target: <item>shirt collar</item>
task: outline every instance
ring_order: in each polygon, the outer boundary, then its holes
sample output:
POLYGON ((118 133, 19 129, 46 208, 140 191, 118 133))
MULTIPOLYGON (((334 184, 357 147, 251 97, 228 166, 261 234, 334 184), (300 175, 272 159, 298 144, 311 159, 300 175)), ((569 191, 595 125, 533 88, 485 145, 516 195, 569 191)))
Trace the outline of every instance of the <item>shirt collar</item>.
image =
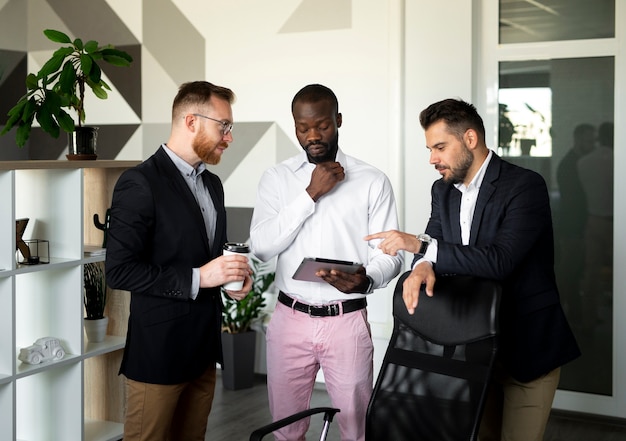
MULTIPOLYGON (((303 167, 308 166, 307 164, 314 166, 315 164, 309 162, 308 158, 304 149, 300 153, 300 154, 295 157, 295 161, 293 161, 292 166, 292 171, 296 172, 295 171, 303 167)), ((347 163, 345 154, 342 152, 341 148, 338 148, 335 161, 340 163, 344 167, 344 171, 346 169, 347 163)))
POLYGON ((194 169, 193 167, 181 158, 175 153, 163 142, 162 147, 177 168, 183 175, 187 177, 194 178, 199 175, 206 170, 206 165, 202 162, 194 169))
POLYGON ((461 191, 466 190, 472 188, 480 189, 483 180, 486 172, 486 169, 493 155, 493 151, 489 149, 489 152, 486 158, 476 174, 470 183, 467 187, 462 183, 453 184, 457 189, 461 191))

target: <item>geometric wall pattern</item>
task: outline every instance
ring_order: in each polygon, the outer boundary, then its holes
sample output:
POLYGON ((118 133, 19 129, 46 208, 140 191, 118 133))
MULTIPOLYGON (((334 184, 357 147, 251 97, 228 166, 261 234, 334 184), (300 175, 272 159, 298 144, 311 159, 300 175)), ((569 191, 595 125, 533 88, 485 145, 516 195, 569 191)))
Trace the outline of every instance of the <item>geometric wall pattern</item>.
MULTIPOLYGON (((206 37, 205 27, 210 30, 212 23, 194 24, 194 7, 205 2, 178 2, 171 0, 88 0, 0 0, 0 128, 7 118, 6 113, 24 92, 24 79, 27 73, 37 71, 59 45, 49 41, 42 33, 43 29, 57 29, 75 37, 112 45, 129 53, 134 60, 130 68, 119 68, 102 63, 103 74, 112 89, 107 100, 101 101, 86 92, 86 125, 98 126, 98 158, 103 159, 145 159, 155 149, 155 136, 164 141, 163 134, 169 132, 169 108, 176 87, 185 81, 207 78, 207 72, 219 68, 220 52, 228 49, 228 42, 206 37)), ((352 0, 301 0, 275 30, 275 34, 282 34, 349 29, 351 25, 352 0)), ((14 143, 14 132, 0 137, 0 160, 31 159, 64 159, 68 136, 63 131, 58 139, 53 139, 35 124, 25 148, 17 148, 14 143)), ((221 172, 228 176, 257 143, 272 123, 237 123, 236 140, 224 157, 221 172)), ((216 2, 211 8, 213 20, 226 8, 216 2)), ((289 141, 287 151, 293 155, 293 143, 289 141)), ((288 138, 284 133, 277 137, 286 142, 288 138)))
MULTIPOLYGON (((178 85, 191 80, 211 77, 220 64, 220 51, 229 50, 227 41, 217 41, 204 30, 204 25, 194 24, 193 5, 171 0, 91 0, 87 3, 83 0, 0 0, 0 127, 7 118, 6 114, 24 92, 24 79, 28 72, 36 72, 59 45, 46 39, 41 30, 49 28, 61 30, 71 36, 113 45, 129 53, 134 60, 130 68, 119 68, 102 63, 103 73, 112 90, 104 103, 86 93, 86 124, 98 127, 98 159, 146 159, 169 136, 171 99, 178 85)), ((275 121, 235 123, 234 139, 218 165, 210 169, 220 176, 225 186, 229 216, 229 237, 233 240, 246 241, 258 180, 265 169, 296 153, 299 149, 275 121)), ((281 35, 349 29, 352 23, 352 0, 301 0, 273 32, 281 35)), ((16 148, 12 132, 0 138, 0 160, 49 159, 65 159, 68 137, 63 131, 58 139, 53 139, 35 124, 25 148, 16 148)), ((223 8, 217 3, 209 9, 221 13, 223 8)))

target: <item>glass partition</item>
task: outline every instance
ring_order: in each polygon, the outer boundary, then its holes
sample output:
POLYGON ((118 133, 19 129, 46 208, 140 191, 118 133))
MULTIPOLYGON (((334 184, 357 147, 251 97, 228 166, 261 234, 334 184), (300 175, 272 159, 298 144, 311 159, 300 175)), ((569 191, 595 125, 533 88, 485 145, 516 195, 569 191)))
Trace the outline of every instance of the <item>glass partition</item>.
POLYGON ((500 0, 499 17, 499 40, 500 44, 547 41, 610 38, 615 37, 615 0, 500 0))
POLYGON ((499 128, 498 153, 509 161, 538 172, 545 178, 551 195, 555 235, 555 266, 562 302, 584 356, 563 367, 559 388, 563 389, 612 396, 613 286, 613 178, 614 57, 591 57, 534 61, 499 62, 499 128))

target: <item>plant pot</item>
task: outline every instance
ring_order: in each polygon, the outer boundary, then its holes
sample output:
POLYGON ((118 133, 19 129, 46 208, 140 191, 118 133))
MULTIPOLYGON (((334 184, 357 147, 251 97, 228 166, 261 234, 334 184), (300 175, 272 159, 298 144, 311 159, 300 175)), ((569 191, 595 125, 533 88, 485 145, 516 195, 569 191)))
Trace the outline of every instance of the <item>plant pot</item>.
POLYGON ((247 332, 233 334, 224 332, 222 334, 222 345, 223 353, 222 376, 223 388, 231 390, 236 390, 250 388, 254 385, 255 350, 256 346, 256 331, 249 331, 247 332))
POLYGON ((68 153, 66 156, 68 160, 94 160, 97 158, 96 149, 97 135, 98 127, 76 127, 74 132, 68 134, 69 144, 68 149, 68 153))
POLYGON ((89 342, 96 343, 104 341, 106 335, 108 324, 108 317, 105 317, 101 319, 84 319, 84 328, 86 332, 87 336, 89 342))

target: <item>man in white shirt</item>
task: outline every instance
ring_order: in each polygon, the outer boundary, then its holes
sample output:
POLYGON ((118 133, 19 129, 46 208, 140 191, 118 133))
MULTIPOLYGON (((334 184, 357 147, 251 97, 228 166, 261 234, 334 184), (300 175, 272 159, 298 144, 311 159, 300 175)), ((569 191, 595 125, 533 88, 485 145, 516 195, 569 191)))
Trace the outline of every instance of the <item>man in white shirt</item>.
MULTIPOLYGON (((379 241, 363 242, 363 237, 374 232, 397 228, 397 211, 392 188, 387 177, 379 170, 342 152, 338 146, 338 129, 343 121, 335 94, 325 86, 315 84, 306 86, 297 93, 291 104, 297 138, 303 149, 301 153, 267 170, 260 181, 251 227, 252 252, 263 261, 277 256, 276 285, 281 293, 267 332, 268 388, 271 414, 276 421, 308 407, 317 372, 321 366, 333 406, 342 409, 337 418, 342 441, 364 440, 365 416, 373 385, 373 346, 368 322, 365 297, 377 288, 384 287, 400 272, 403 257, 386 255, 377 246, 379 241), (316 273, 320 280, 312 282, 291 279, 304 257, 319 257, 363 263, 363 267, 354 274, 333 270, 323 270, 316 273)), ((309 424, 308 419, 275 432, 276 440, 303 440, 309 424)))

